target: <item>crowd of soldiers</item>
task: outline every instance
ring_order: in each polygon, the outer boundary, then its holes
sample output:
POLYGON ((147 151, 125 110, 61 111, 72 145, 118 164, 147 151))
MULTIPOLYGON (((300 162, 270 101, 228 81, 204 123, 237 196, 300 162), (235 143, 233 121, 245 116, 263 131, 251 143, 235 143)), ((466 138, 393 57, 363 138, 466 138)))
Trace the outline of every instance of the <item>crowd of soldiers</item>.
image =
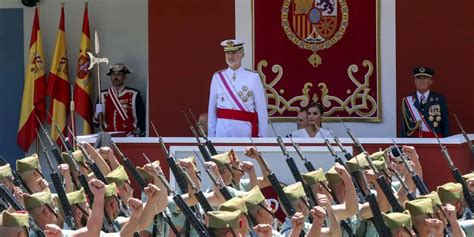
MULTIPOLYGON (((446 183, 430 193, 423 182, 423 172, 415 148, 410 146, 390 147, 385 150, 370 154, 364 151, 344 162, 339 161, 325 173, 321 168, 315 169, 308 160, 304 160, 308 172, 293 174, 298 182, 286 186, 282 184, 254 145, 246 149, 245 155, 256 162, 242 161, 233 150, 217 154, 214 148, 202 146, 201 154, 182 159, 175 159, 168 152, 166 168, 170 168, 176 181, 176 188, 170 185, 164 175, 159 161, 150 161, 142 167, 133 165, 122 153, 114 143, 109 147, 96 148, 85 142, 77 144, 77 150, 71 149, 61 154, 53 147, 52 152, 60 166, 53 168, 51 158, 47 157, 51 172, 51 179, 46 179, 37 154, 17 160, 15 170, 5 161, 0 168, 0 200, 2 211, 0 222, 0 236, 220 236, 427 236, 473 236, 474 222, 471 218, 474 183, 474 173, 466 174, 456 183, 446 183), (205 191, 201 184, 201 173, 197 167, 197 161, 201 161, 205 170, 214 185, 205 191), (270 187, 275 191, 279 205, 270 202, 261 190, 270 187), (142 197, 135 197, 131 179, 139 184, 142 197), (276 216, 278 209, 282 210, 285 216, 280 222, 276 216), (260 167, 262 176, 257 176, 256 163, 260 167), (50 181, 57 193, 51 193, 50 181)), ((293 172, 295 160, 287 155, 287 162, 293 172)))

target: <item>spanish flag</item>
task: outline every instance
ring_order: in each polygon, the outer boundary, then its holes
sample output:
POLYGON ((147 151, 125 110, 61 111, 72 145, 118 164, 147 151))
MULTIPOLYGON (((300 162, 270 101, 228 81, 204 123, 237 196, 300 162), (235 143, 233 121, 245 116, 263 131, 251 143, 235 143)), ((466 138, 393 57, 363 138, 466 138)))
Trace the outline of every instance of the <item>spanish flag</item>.
POLYGON ((74 97, 75 109, 80 116, 83 120, 83 130, 82 134, 90 134, 92 131, 92 121, 93 113, 92 104, 90 96, 92 92, 92 88, 93 84, 92 78, 89 74, 88 68, 90 61, 89 57, 86 53, 91 50, 90 31, 89 27, 88 10, 88 4, 86 1, 85 6, 82 30, 81 40, 78 59, 77 66, 75 83, 74 92, 74 97))
MULTIPOLYGON (((67 121, 67 115, 69 111, 69 95, 70 87, 68 73, 68 65, 66 41, 65 36, 64 8, 62 5, 58 34, 57 33, 56 43, 48 79, 48 84, 47 93, 50 98, 50 104, 51 122, 57 124, 63 133, 65 132, 67 121)), ((54 124, 51 128, 51 138, 57 141, 59 137, 58 131, 54 128, 54 124)))
POLYGON ((28 62, 25 73, 24 86, 18 131, 17 142, 20 147, 26 152, 36 138, 36 130, 39 125, 36 118, 37 117, 43 122, 46 114, 46 106, 45 102, 46 92, 46 78, 44 68, 44 55, 42 45, 38 11, 36 7, 31 36, 29 53, 28 56, 28 62))

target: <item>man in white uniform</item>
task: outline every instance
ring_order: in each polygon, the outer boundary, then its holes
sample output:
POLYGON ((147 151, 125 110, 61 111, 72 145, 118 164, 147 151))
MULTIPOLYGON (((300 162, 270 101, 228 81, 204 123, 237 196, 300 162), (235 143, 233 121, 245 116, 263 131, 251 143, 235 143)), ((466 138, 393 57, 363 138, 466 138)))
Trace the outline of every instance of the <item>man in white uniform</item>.
POLYGON ((242 67, 241 63, 244 56, 243 42, 236 40, 225 40, 221 44, 224 48, 225 58, 229 68, 214 73, 211 84, 208 112, 208 137, 264 137, 266 133, 268 120, 267 104, 263 86, 257 72, 242 67))

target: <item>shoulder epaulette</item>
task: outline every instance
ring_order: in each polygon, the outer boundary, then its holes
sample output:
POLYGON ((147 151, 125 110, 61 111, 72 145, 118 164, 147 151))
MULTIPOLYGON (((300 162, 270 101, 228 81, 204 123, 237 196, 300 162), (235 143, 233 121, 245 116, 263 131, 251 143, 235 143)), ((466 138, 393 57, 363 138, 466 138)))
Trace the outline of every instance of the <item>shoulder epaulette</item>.
POLYGON ((252 69, 245 68, 245 70, 259 74, 258 73, 258 72, 252 69))

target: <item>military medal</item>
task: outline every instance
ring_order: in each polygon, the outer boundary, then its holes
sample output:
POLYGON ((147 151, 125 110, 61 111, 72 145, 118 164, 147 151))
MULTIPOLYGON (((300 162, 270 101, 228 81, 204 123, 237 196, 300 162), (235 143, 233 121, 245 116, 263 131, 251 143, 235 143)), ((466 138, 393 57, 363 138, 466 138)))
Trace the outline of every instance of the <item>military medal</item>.
POLYGON ((434 117, 430 115, 428 119, 431 121, 435 120, 434 119, 434 117))
POLYGON ((434 127, 438 127, 439 123, 438 125, 438 122, 434 122, 433 125, 434 127))

